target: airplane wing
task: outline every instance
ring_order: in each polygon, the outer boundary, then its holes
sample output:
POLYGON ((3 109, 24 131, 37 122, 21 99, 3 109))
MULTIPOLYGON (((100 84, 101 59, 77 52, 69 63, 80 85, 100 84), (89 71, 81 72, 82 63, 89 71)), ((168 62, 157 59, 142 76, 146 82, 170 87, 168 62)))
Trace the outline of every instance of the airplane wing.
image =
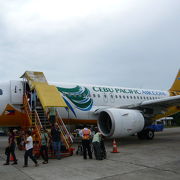
POLYGON ((147 113, 148 115, 148 111, 152 116, 154 116, 158 114, 162 114, 162 112, 164 113, 168 111, 169 108, 173 107, 177 107, 177 110, 178 108, 180 112, 180 95, 176 95, 178 96, 171 96, 166 98, 154 100, 145 101, 137 104, 131 104, 133 105, 119 107, 119 108, 126 109, 135 109, 140 110, 147 113), (149 111, 146 110, 151 110, 149 111))
POLYGON ((166 98, 154 100, 142 101, 144 102, 129 105, 125 106, 118 107, 121 108, 126 109, 124 108, 131 109, 136 109, 140 107, 151 108, 160 107, 164 107, 162 108, 166 107, 175 106, 180 106, 180 95, 176 96, 171 96, 166 98))
POLYGON ((178 106, 180 106, 180 95, 176 96, 169 96, 171 97, 161 99, 155 100, 146 101, 142 102, 141 107, 152 107, 150 108, 154 107, 158 107, 156 106, 160 107, 158 106, 163 107, 178 106))

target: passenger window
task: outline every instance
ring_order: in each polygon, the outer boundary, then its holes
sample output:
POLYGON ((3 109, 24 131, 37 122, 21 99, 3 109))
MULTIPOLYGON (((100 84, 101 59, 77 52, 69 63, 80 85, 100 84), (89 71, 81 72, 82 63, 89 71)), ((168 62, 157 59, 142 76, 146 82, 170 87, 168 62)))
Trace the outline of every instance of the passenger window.
POLYGON ((119 98, 121 98, 121 95, 119 95, 119 98))
POLYGON ((122 97, 125 99, 125 96, 122 97))
POLYGON ((98 93, 98 98, 100 98, 100 95, 98 93))
POLYGON ((105 99, 107 97, 105 93, 104 95, 105 99))
POLYGON ((137 96, 137 99, 139 99, 139 96, 137 96))
POLYGON ((127 96, 127 99, 129 99, 129 96, 127 96))
POLYGON ((3 93, 2 89, 0 89, 0 95, 4 94, 3 93))
POLYGON ((119 98, 117 97, 119 96, 115 95, 116 98, 119 98))
POLYGON ((93 97, 96 97, 95 93, 94 95, 93 93, 93 97))
POLYGON ((134 96, 134 99, 136 99, 136 96, 134 96))
POLYGON ((111 95, 111 98, 113 98, 113 95, 111 95))

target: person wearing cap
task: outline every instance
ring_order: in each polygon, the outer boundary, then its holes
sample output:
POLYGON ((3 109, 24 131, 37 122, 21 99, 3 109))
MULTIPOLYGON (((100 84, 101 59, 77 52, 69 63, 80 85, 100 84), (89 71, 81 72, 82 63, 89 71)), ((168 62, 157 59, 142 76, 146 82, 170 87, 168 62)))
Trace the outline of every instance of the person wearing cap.
POLYGON ((45 129, 41 128, 41 145, 40 152, 42 157, 44 161, 43 160, 43 164, 47 164, 48 162, 48 139, 49 141, 48 135, 45 129))

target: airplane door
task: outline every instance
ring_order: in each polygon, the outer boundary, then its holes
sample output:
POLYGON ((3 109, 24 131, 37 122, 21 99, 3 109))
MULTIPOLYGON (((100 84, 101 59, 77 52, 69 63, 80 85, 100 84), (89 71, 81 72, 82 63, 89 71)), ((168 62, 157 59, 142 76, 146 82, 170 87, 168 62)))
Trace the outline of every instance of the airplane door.
POLYGON ((10 80, 11 87, 10 85, 11 91, 11 103, 14 104, 22 104, 23 98, 23 85, 21 81, 12 80, 11 82, 10 80))

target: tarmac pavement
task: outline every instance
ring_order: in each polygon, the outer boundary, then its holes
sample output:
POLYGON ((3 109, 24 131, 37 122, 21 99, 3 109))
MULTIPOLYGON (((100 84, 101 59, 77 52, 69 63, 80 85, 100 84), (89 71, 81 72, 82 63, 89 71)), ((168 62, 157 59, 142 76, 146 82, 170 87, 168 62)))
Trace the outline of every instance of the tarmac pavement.
MULTIPOLYGON (((112 140, 105 141, 107 152, 107 160, 100 160, 90 159, 84 160, 82 156, 74 154, 73 156, 64 158, 60 160, 50 159, 48 164, 42 164, 42 160, 38 160, 40 165, 41 166, 35 167, 33 163, 29 158, 29 167, 25 168, 22 167, 24 162, 24 152, 22 151, 16 150, 16 155, 18 159, 18 165, 14 165, 4 166, 5 158, 4 150, 7 143, 7 137, 0 136, 0 179, 3 180, 120 180, 137 180, 141 179, 146 180, 155 180, 153 179, 162 180, 180 180, 180 128, 170 128, 160 132, 156 133, 154 140, 138 140, 136 136, 122 138, 116 141, 118 146, 118 151, 121 153, 111 153, 112 149, 112 140)), ((74 144, 75 149, 78 144, 74 144)))

